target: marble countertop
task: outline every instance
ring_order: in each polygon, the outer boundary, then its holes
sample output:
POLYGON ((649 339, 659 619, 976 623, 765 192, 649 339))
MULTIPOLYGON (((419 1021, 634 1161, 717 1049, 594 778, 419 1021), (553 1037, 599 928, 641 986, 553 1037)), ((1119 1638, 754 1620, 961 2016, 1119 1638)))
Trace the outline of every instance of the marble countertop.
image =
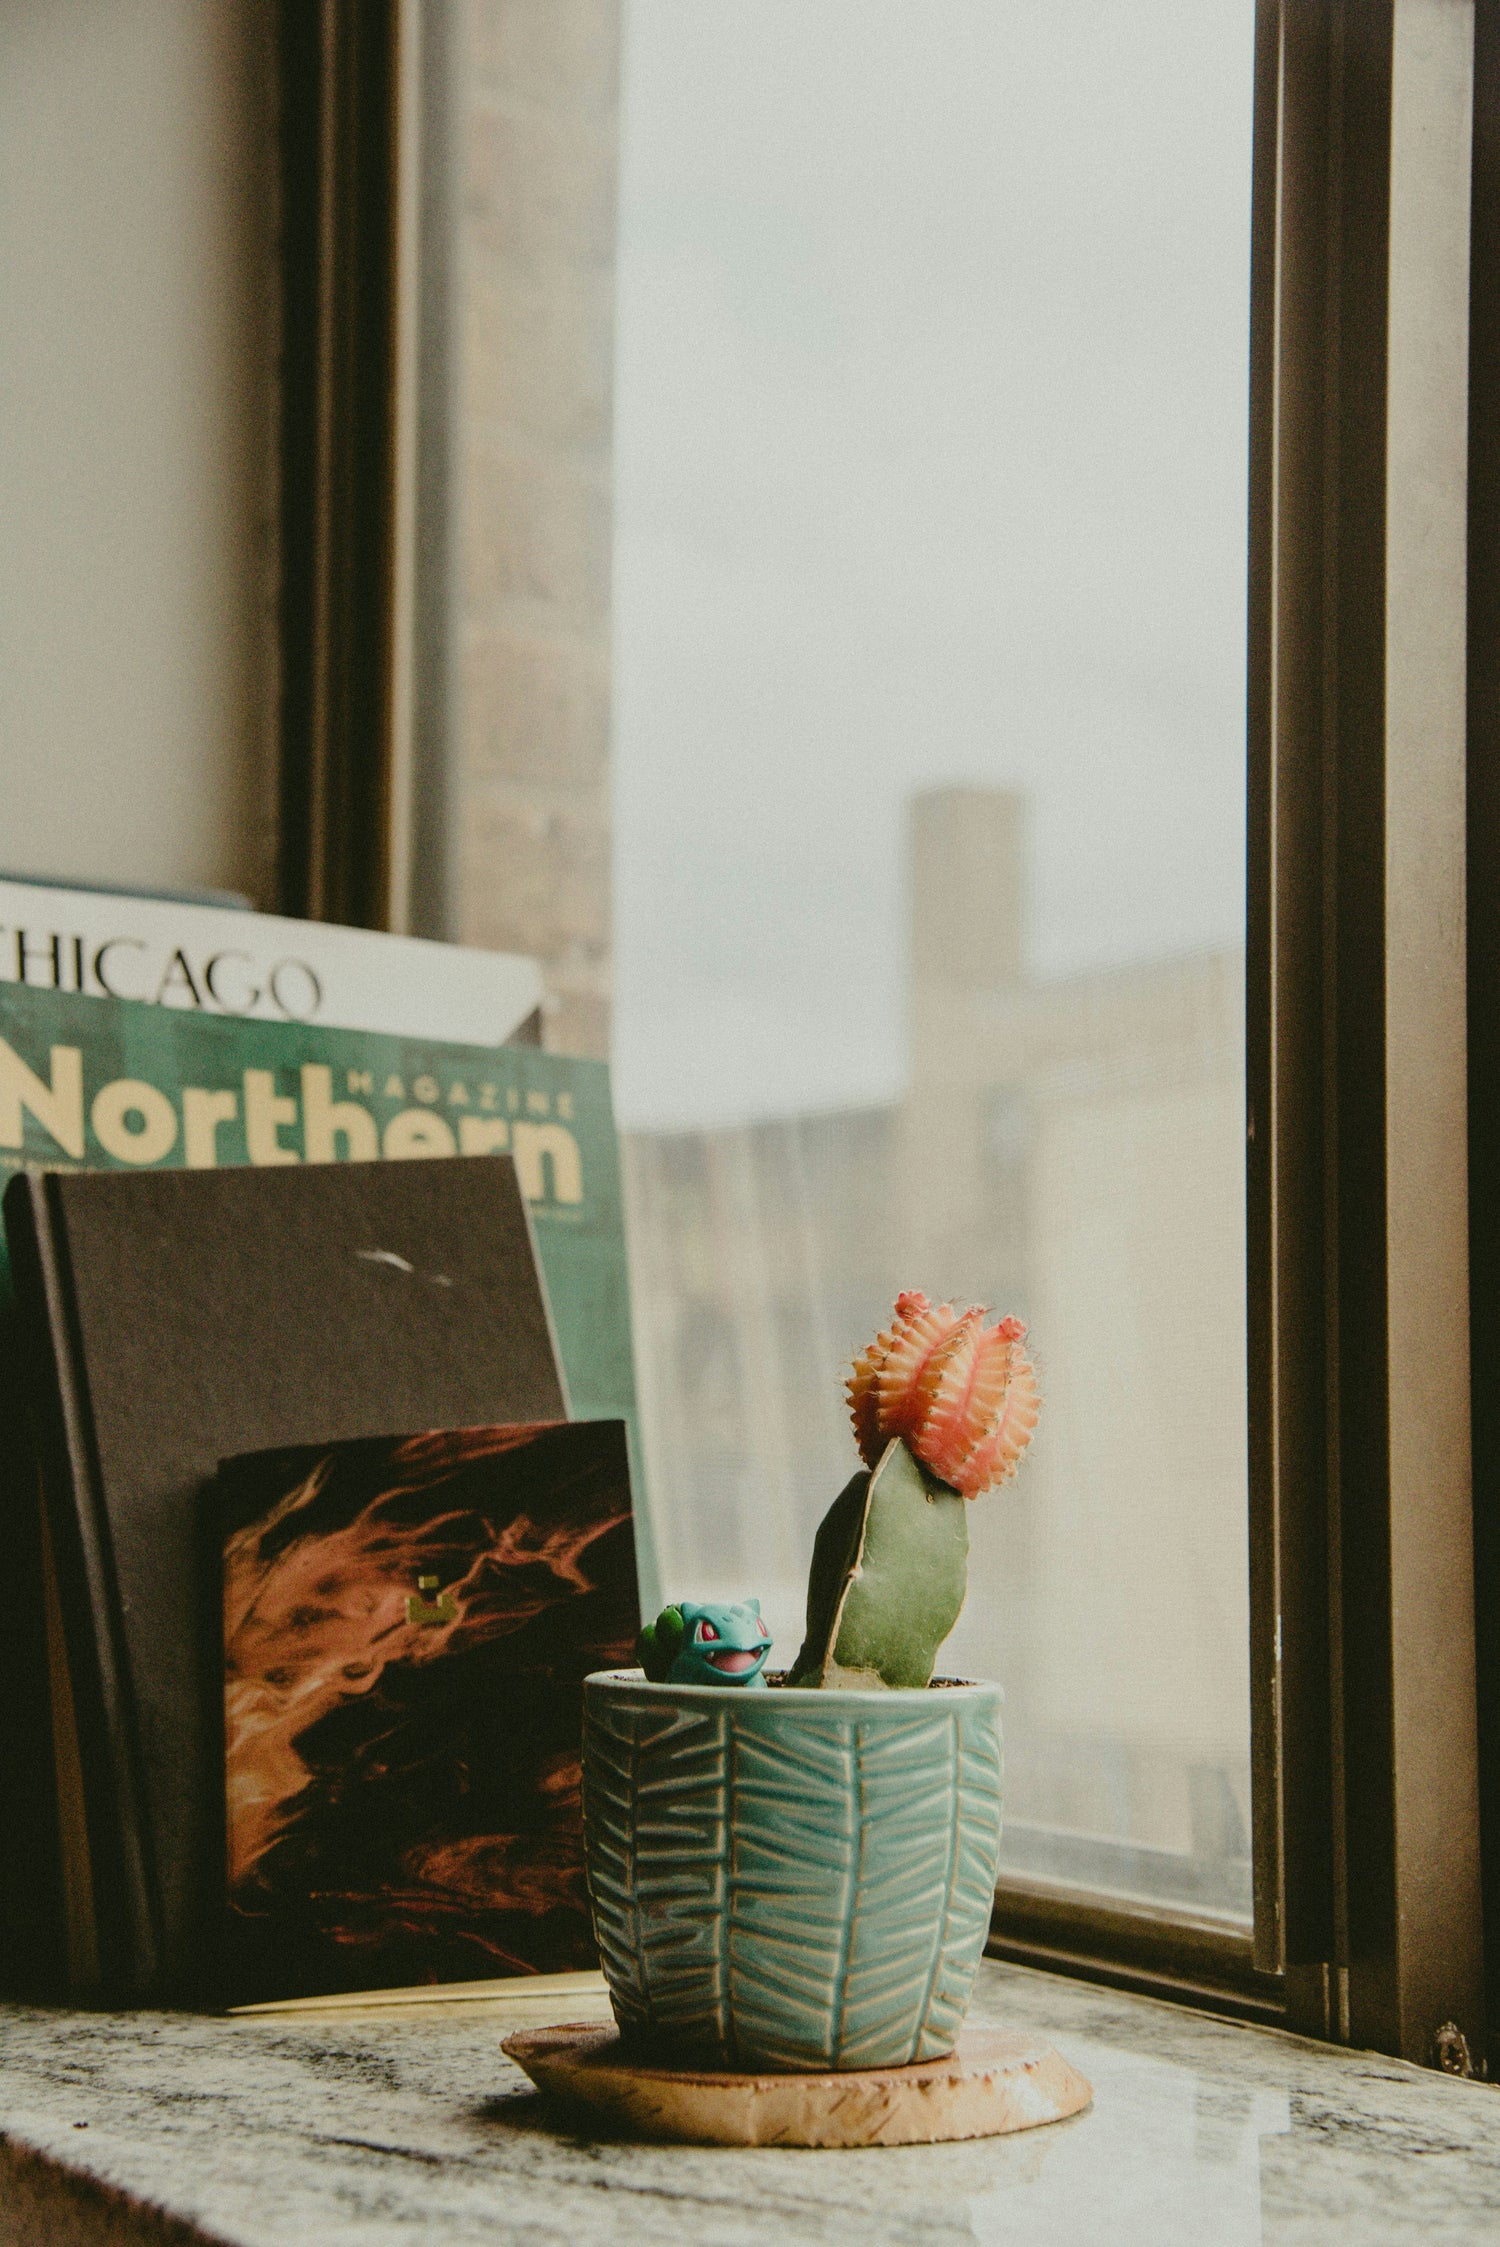
POLYGON ((857 2238, 861 2247, 1257 2247, 1500 2241, 1500 2091, 1057 1978, 987 1962, 971 2017, 1043 2031, 1094 2083, 1095 2105, 1077 2118, 1010 2138, 941 2147, 844 2152, 711 2150, 602 2140, 550 2110, 498 2048, 516 2017, 502 2005, 430 2006, 417 2018, 276 2016, 236 2022, 165 2014, 101 2015, 0 2007, 0 2243, 217 2241, 239 2247, 453 2247, 501 2238, 542 2247, 746 2247, 747 2235, 790 2247, 857 2238))

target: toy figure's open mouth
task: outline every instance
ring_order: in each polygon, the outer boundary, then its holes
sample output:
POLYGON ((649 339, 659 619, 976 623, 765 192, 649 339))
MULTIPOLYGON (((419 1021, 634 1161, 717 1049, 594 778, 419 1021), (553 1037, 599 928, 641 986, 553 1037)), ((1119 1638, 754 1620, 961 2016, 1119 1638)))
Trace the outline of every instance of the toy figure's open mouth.
POLYGON ((713 1650, 702 1648, 707 1660, 715 1668, 725 1672, 741 1673, 754 1668, 762 1657, 763 1649, 727 1649, 713 1650))

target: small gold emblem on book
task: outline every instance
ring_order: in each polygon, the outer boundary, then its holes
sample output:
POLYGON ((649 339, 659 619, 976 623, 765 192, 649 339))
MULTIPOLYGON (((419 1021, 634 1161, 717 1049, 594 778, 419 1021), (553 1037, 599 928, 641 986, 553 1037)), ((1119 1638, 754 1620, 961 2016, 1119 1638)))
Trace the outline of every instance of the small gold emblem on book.
POLYGON ((458 1612, 457 1601, 451 1592, 442 1592, 435 1601, 426 1596, 437 1590, 439 1578, 433 1574, 418 1577, 419 1591, 408 1598, 406 1609, 407 1619, 411 1624, 433 1626, 451 1622, 456 1619, 458 1612))

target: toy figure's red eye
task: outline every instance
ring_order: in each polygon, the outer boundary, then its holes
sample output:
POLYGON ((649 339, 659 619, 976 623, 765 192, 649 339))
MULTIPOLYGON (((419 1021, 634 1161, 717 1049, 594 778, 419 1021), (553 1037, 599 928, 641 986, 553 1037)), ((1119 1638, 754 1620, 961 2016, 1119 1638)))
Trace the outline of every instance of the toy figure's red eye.
POLYGON ((706 1620, 700 1623, 697 1635, 700 1642, 710 1640, 717 1640, 720 1635, 715 1627, 706 1620))
POLYGON ((759 1624, 760 1635, 765 1638, 769 1638, 771 1635, 765 1622, 762 1619, 759 1624))

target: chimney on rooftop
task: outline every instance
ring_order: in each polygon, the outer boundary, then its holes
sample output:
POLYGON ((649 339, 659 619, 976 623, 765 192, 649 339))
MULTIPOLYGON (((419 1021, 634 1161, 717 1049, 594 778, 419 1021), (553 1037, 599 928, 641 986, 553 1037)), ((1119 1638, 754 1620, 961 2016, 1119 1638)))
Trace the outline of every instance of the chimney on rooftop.
POLYGON ((911 937, 911 973, 915 993, 934 986, 968 992, 1009 988, 1023 980, 1026 797, 1018 791, 974 786, 950 786, 918 792, 911 800, 909 818, 911 937))

